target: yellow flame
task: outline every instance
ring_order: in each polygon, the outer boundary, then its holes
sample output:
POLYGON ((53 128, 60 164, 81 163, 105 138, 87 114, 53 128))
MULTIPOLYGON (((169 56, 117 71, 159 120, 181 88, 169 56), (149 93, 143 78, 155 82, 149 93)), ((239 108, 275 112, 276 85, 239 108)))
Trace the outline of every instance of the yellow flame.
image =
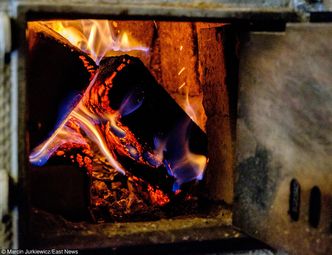
POLYGON ((125 47, 129 47, 129 40, 128 36, 126 32, 124 32, 121 39, 121 45, 125 47))
MULTIPOLYGON (((69 123, 73 121, 79 124, 79 125, 89 137, 99 148, 101 152, 107 159, 110 164, 118 171, 125 174, 125 171, 121 165, 117 162, 112 153, 108 147, 104 137, 102 133, 97 129, 93 121, 99 117, 90 112, 85 106, 81 100, 66 118, 62 122, 55 132, 52 135, 52 136, 43 143, 34 149, 29 158, 32 163, 38 164, 42 164, 43 161, 48 159, 59 147, 65 143, 69 143, 86 144, 86 142, 82 136, 78 134, 75 130, 71 129, 69 123)), ((94 78, 91 82, 89 86, 87 92, 91 86, 92 87, 98 76, 98 72, 94 78)), ((111 119, 115 116, 108 115, 109 121, 115 122, 111 119)))
POLYGON ((206 156, 192 153, 189 149, 189 145, 187 141, 186 146, 186 152, 183 157, 174 167, 174 169, 180 169, 186 166, 187 165, 191 165, 193 170, 194 168, 195 170, 196 178, 194 179, 199 180, 200 180, 203 178, 203 174, 208 162, 208 158, 206 156))
POLYGON ((189 95, 189 90, 187 87, 186 91, 185 106, 185 111, 192 120, 196 123, 198 123, 198 120, 195 109, 193 107, 190 102, 189 95))
POLYGON ((55 25, 56 28, 53 30, 58 31, 59 31, 60 34, 68 40, 74 45, 77 46, 83 41, 84 41, 84 35, 82 34, 77 30, 73 27, 64 27, 62 23, 60 22, 56 22, 55 25))
POLYGON ((133 38, 130 38, 128 33, 124 31, 122 32, 116 31, 111 27, 118 28, 118 23, 114 21, 102 20, 57 20, 55 21, 48 21, 40 22, 46 25, 65 38, 73 45, 79 48, 88 54, 99 64, 100 60, 105 56, 110 56, 115 55, 114 52, 121 51, 121 52, 138 51, 147 51, 150 49, 142 45, 142 43, 138 42, 133 38))
MULTIPOLYGON (((198 117, 196 113, 195 109, 191 103, 189 98, 190 88, 186 83, 187 82, 183 82, 178 88, 180 91, 184 86, 185 88, 185 97, 184 102, 182 105, 182 106, 189 117, 197 124, 199 123, 198 117)), ((183 70, 185 69, 180 69, 183 70)))

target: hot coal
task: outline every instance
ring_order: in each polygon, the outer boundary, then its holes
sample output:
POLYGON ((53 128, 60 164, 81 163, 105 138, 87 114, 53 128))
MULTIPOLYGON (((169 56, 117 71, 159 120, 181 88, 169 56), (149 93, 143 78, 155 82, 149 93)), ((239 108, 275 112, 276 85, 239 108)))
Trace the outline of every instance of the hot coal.
MULTIPOLYGON (((68 92, 68 87, 73 88, 73 81, 79 88, 87 87, 84 93, 70 105, 55 132, 31 153, 30 160, 34 165, 43 165, 50 159, 47 164, 55 164, 59 162, 73 163, 87 170, 89 182, 90 209, 95 221, 113 221, 131 219, 161 214, 161 209, 174 201, 179 202, 179 198, 186 199, 186 190, 190 189, 190 183, 201 179, 206 163, 207 146, 206 135, 175 102, 158 83, 139 59, 127 55, 103 58, 98 67, 87 55, 60 38, 58 34, 43 27, 31 28, 30 49, 30 62, 31 68, 29 82, 32 86, 29 91, 47 90, 46 85, 52 86, 50 94, 41 95, 44 105, 58 105, 63 94, 68 92), (43 55, 49 56, 51 60, 44 69, 42 63, 43 55), (65 91, 55 93, 54 99, 52 93, 54 88, 65 91), (78 66, 71 68, 76 72, 67 71, 68 65, 78 66), (38 70, 41 74, 38 80, 38 70), (48 103, 48 97, 53 99, 48 103), (78 75, 82 78, 71 77, 78 75), (68 61, 63 65, 62 61, 68 61)), ((45 111, 41 110, 42 114, 38 114, 38 100, 30 94, 31 113, 30 124, 31 134, 36 141, 41 138, 35 138, 36 133, 44 135, 54 121, 54 114, 47 115, 45 111), (43 132, 38 132, 31 127, 46 126, 43 132)))

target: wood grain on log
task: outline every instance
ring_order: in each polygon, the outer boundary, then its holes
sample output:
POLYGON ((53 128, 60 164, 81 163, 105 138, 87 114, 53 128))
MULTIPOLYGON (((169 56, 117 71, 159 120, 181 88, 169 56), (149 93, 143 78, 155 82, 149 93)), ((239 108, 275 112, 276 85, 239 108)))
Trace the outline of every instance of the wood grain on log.
POLYGON ((161 80, 160 82, 172 97, 184 110, 188 110, 189 103, 196 114, 195 122, 203 130, 205 130, 206 117, 202 103, 203 97, 202 91, 200 87, 200 83, 198 73, 197 42, 197 36, 194 24, 190 22, 167 22, 165 21, 157 23, 158 30, 157 47, 159 46, 159 57, 161 80))
POLYGON ((192 23, 188 22, 160 22, 158 25, 159 36, 160 40, 161 56, 162 78, 165 89, 169 92, 178 92, 178 88, 184 83, 190 87, 190 96, 199 95, 200 89, 199 80, 197 74, 197 46, 195 41, 196 39, 194 28, 192 23))
POLYGON ((216 200, 223 200, 228 203, 232 203, 233 195, 233 176, 234 154, 234 147, 233 134, 234 130, 231 125, 232 113, 230 105, 229 86, 236 86, 236 84, 227 84, 227 76, 228 68, 226 65, 226 54, 228 49, 224 47, 224 37, 228 37, 225 27, 219 28, 212 28, 200 29, 198 32, 199 58, 200 64, 200 76, 202 87, 204 94, 203 103, 207 117, 208 117, 206 126, 208 138, 209 164, 206 173, 206 183, 209 197, 216 200))

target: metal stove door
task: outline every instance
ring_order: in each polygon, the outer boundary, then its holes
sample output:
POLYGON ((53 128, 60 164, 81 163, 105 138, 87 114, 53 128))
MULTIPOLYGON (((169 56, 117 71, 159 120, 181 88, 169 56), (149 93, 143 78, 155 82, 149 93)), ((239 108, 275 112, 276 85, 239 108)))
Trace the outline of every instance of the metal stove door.
POLYGON ((234 224, 248 234, 259 239, 276 248, 294 254, 332 254, 332 24, 289 24, 284 33, 252 33, 249 40, 243 47, 240 59, 239 102, 238 110, 234 210, 234 224))

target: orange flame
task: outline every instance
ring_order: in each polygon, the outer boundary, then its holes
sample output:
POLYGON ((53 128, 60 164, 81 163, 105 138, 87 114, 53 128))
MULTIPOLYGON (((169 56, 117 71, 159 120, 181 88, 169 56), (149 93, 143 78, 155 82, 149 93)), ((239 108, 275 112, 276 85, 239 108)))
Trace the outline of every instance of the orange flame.
POLYGON ((43 23, 64 37, 73 45, 79 48, 91 56, 98 65, 103 56, 111 56, 118 52, 142 51, 146 52, 150 49, 144 46, 133 38, 130 38, 128 33, 124 31, 119 33, 112 28, 112 25, 115 29, 117 23, 106 20, 58 20, 54 21, 44 21, 43 23))
MULTIPOLYGON (((74 128, 76 123, 78 128, 82 128, 92 141, 99 147, 100 151, 107 159, 110 164, 118 171, 125 174, 125 170, 123 168, 116 160, 113 153, 108 149, 107 142, 99 129, 94 124, 98 117, 88 110, 82 101, 80 101, 68 116, 64 119, 60 125, 50 138, 33 150, 29 158, 31 162, 37 165, 43 165, 56 150, 65 143, 69 143, 87 145, 86 141, 78 130, 74 128)), ((116 115, 102 116, 108 119, 111 123, 115 122, 116 115)), ((98 76, 98 72, 91 82, 87 90, 88 91, 95 82, 98 76)))
MULTIPOLYGON (((97 83, 99 72, 97 71, 81 99, 49 139, 34 149, 30 155, 30 162, 36 165, 43 165, 62 146, 66 144, 77 145, 89 148, 93 144, 112 167, 122 174, 129 174, 117 159, 118 153, 133 158, 140 164, 150 164, 142 158, 142 147, 128 128, 120 123, 122 109, 114 110, 110 107, 108 93, 116 72, 109 76, 102 85, 97 83), (127 145, 135 145, 131 147, 127 145)), ((112 28, 117 23, 103 20, 81 20, 79 21, 46 21, 45 24, 66 38, 75 46, 81 49, 92 57, 98 65, 102 57, 112 55, 117 51, 123 52, 136 50, 148 52, 148 48, 141 46, 125 32, 116 34, 112 28)), ((177 159, 166 167, 170 175, 178 179, 172 191, 177 191, 184 182, 201 179, 207 163, 207 157, 203 155, 196 155, 189 150, 189 145, 185 134, 189 124, 180 129, 181 134, 177 145, 183 152, 177 159), (188 169, 195 169, 184 178, 188 169)), ((156 147, 151 156, 156 160, 154 167, 164 164, 164 152, 167 148, 167 139, 156 147)), ((189 101, 189 88, 184 82, 179 89, 185 86, 186 90, 186 100, 185 110, 192 120, 197 123, 197 116, 189 101)), ((151 196, 162 204, 170 201, 159 192, 150 189, 151 196)), ((121 71, 130 60, 126 61, 117 66, 117 71, 121 71)), ((187 69, 183 67, 178 73, 179 77, 187 69)), ((79 158, 78 162, 83 162, 83 158, 79 158)))

